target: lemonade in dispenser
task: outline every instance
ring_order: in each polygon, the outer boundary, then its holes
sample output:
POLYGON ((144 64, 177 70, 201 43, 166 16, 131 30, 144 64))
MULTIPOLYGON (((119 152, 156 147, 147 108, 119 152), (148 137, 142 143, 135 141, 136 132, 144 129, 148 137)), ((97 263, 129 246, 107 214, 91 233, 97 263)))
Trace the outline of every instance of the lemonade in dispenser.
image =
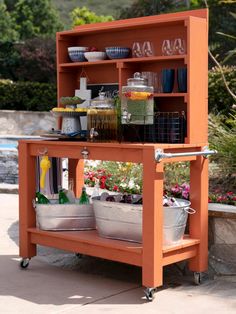
POLYGON ((129 78, 127 81, 127 86, 123 86, 122 89, 121 115, 121 123, 124 124, 151 125, 154 123, 154 106, 153 91, 153 87, 148 85, 147 79, 141 76, 140 72, 135 72, 133 78, 129 78))

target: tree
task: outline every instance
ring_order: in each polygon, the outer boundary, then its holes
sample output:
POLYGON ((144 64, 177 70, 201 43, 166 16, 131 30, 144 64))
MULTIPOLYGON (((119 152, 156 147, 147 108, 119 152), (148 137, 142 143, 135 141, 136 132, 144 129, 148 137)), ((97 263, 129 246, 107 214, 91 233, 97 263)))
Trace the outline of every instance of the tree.
POLYGON ((15 4, 15 8, 12 14, 15 22, 15 30, 19 33, 20 39, 24 39, 38 37, 42 37, 46 38, 51 37, 55 37, 55 32, 63 28, 56 10, 51 6, 51 0, 40 0, 36 1, 28 0, 17 0, 19 1, 15 4))
POLYGON ((16 31, 14 30, 14 26, 13 21, 11 17, 3 0, 0 0, 0 31, 1 35, 0 40, 1 42, 5 42, 10 41, 8 42, 14 41, 18 39, 18 35, 16 31))
POLYGON ((111 16, 97 15, 92 11, 85 7, 80 8, 80 7, 76 8, 70 13, 70 16, 72 20, 72 26, 95 23, 111 21, 115 19, 111 16))
POLYGON ((122 9, 120 15, 119 19, 128 18, 146 16, 152 15, 169 12, 172 11, 172 12, 178 8, 180 4, 183 5, 183 3, 179 3, 179 1, 171 0, 136 0, 130 7, 122 9))

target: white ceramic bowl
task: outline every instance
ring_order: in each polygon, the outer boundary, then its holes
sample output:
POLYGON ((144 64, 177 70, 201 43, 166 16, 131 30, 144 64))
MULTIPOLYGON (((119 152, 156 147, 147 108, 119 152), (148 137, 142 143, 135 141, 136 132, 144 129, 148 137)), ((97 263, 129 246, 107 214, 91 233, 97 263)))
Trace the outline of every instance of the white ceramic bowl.
POLYGON ((102 60, 106 59, 106 54, 107 53, 98 51, 94 51, 92 52, 85 52, 84 55, 87 60, 91 62, 96 61, 102 60))
POLYGON ((89 50, 89 47, 68 47, 68 52, 75 51, 83 51, 84 52, 89 50))

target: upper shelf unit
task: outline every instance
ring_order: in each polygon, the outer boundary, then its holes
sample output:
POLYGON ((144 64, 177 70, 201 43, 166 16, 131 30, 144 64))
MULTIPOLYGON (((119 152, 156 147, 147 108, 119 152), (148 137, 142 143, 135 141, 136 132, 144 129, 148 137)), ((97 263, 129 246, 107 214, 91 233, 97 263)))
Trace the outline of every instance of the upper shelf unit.
POLYGON ((208 12, 205 8, 200 10, 188 11, 168 14, 101 23, 84 25, 75 28, 70 30, 57 33, 57 60, 58 82, 58 105, 61 96, 74 95, 74 90, 79 88, 79 79, 83 71, 85 71, 91 84, 117 83, 121 92, 122 86, 127 85, 127 79, 133 76, 134 72, 143 72, 148 71, 160 73, 162 69, 166 69, 170 68, 175 69, 175 74, 178 68, 187 68, 187 93, 178 93, 176 86, 176 75, 175 78, 175 86, 172 94, 155 93, 157 107, 162 111, 167 111, 184 110, 186 114, 187 124, 187 135, 185 139, 186 144, 207 143, 208 105, 207 107, 208 89, 207 79, 208 75, 208 12), (153 45, 154 56, 148 57, 107 60, 92 62, 71 62, 68 55, 68 47, 80 46, 95 47, 99 50, 104 51, 106 47, 117 46, 129 47, 132 48, 134 42, 138 42, 142 43, 149 40, 153 45), (185 45, 185 54, 178 55, 162 56, 162 47, 163 41, 167 39, 171 41, 178 38, 184 39, 185 45))

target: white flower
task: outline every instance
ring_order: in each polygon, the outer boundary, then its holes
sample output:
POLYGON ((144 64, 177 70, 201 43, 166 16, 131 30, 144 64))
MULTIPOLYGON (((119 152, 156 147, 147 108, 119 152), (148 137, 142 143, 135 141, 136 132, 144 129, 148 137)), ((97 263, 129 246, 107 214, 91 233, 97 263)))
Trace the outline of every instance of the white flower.
POLYGON ((128 184, 128 186, 131 190, 132 189, 135 187, 135 183, 134 183, 133 179, 131 179, 128 184))

